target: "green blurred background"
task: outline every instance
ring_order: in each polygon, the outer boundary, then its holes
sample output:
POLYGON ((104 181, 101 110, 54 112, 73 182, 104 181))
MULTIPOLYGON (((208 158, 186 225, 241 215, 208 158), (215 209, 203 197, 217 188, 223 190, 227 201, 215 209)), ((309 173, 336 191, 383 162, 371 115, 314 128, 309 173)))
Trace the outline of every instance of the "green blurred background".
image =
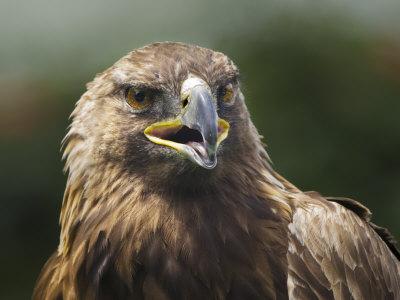
POLYGON ((61 170, 63 165, 59 148, 69 122, 68 117, 80 95, 85 91, 85 83, 131 50, 151 42, 168 40, 192 43, 224 52, 234 60, 241 70, 243 88, 253 120, 266 141, 275 169, 301 189, 318 191, 327 196, 346 196, 360 201, 374 212, 373 221, 388 228, 400 240, 400 223, 397 216, 400 208, 400 21, 400 3, 396 1, 249 1, 229 0, 221 1, 104 1, 2 0, 0 10, 0 219, 1 236, 0 257, 0 299, 28 299, 40 269, 57 245, 59 232, 58 219, 66 177, 61 170))

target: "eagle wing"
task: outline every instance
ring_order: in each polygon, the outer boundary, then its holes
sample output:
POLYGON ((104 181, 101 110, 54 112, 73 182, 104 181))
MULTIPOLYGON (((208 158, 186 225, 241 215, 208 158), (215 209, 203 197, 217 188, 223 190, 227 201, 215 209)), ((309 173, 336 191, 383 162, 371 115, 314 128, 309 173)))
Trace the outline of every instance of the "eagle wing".
POLYGON ((292 222, 289 226, 289 245, 287 254, 288 264, 288 282, 289 298, 294 299, 400 299, 400 265, 397 252, 387 231, 369 222, 370 211, 354 200, 348 199, 325 199, 315 193, 306 193, 301 195, 293 214, 292 222))

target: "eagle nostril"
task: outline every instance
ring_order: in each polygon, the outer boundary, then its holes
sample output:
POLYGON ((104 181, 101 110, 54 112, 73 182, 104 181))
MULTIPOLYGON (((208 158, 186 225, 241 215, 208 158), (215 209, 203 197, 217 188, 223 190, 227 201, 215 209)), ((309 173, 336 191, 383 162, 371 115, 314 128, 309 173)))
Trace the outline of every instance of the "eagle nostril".
POLYGON ((185 108, 188 104, 189 100, 188 102, 188 98, 185 98, 182 102, 182 107, 185 108))

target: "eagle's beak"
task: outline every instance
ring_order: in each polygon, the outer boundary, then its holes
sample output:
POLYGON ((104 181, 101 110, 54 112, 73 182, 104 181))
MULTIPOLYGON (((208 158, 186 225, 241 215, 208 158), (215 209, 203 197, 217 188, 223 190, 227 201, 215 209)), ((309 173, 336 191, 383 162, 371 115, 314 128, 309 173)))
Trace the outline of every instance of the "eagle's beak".
POLYGON ((153 124, 145 129, 144 133, 149 140, 155 143, 168 146, 178 150, 183 155, 198 165, 207 169, 211 169, 215 167, 217 163, 217 157, 216 155, 219 144, 228 136, 229 125, 225 120, 218 118, 211 91, 207 84, 202 79, 190 77, 183 83, 181 92, 182 108, 182 112, 176 119, 169 121, 164 121, 153 124))

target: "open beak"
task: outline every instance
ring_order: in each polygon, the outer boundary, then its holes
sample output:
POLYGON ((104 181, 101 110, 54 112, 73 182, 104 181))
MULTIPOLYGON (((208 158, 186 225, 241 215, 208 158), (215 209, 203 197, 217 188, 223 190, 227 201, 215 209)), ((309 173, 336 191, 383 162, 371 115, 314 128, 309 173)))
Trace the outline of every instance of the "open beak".
POLYGON ((168 121, 164 121, 153 124, 145 129, 144 133, 149 140, 155 143, 171 147, 177 150, 183 155, 198 165, 207 169, 211 169, 215 167, 217 163, 217 157, 216 155, 219 144, 228 136, 229 125, 226 121, 218 117, 210 89, 204 81, 198 78, 189 77, 183 84, 181 94, 183 108, 181 113, 176 119, 168 121))

